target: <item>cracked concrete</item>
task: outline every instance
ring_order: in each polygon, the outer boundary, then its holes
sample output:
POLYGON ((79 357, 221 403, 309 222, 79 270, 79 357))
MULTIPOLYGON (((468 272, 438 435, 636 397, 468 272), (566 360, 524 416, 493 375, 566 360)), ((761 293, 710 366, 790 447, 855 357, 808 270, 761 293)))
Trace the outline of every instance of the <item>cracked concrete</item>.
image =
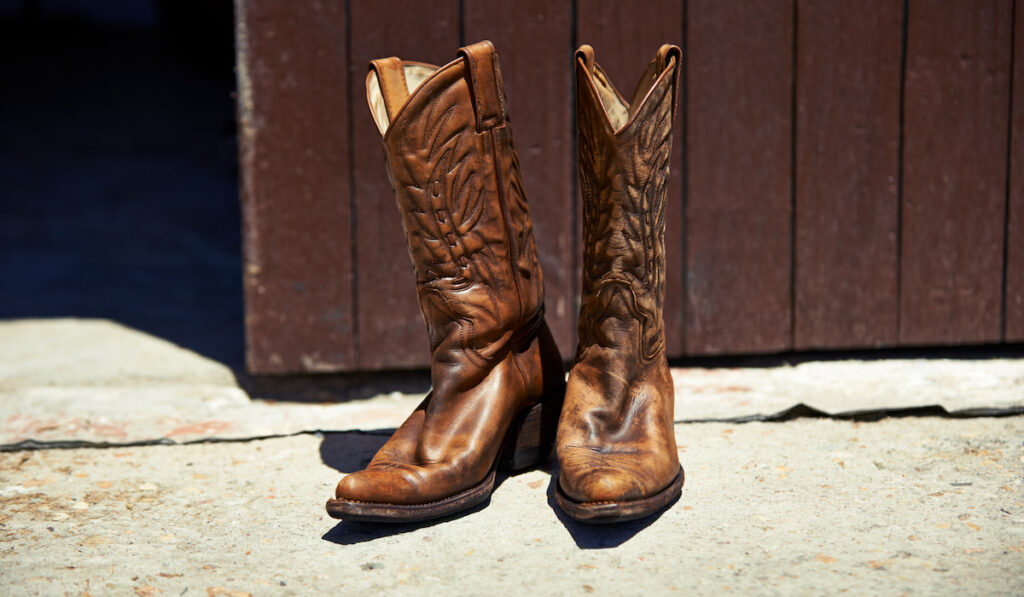
POLYGON ((1024 417, 970 419, 904 418, 868 423, 804 418, 784 423, 680 424, 676 429, 687 477, 681 500, 659 517, 613 527, 585 527, 562 517, 549 500, 551 473, 539 470, 504 479, 487 505, 451 520, 420 525, 392 526, 339 522, 327 517, 322 506, 341 474, 362 467, 387 435, 345 433, 219 444, 9 452, 0 455, 0 586, 10 595, 91 594, 288 594, 445 593, 463 595, 523 593, 546 595, 685 593, 697 594, 887 593, 1020 595, 1024 587, 1024 417))
MULTIPOLYGON (((0 451, 38 446, 123 445, 284 436, 304 432, 396 428, 420 401, 430 382, 424 375, 398 373, 284 381, 252 380, 213 360, 156 337, 108 320, 78 319, 43 319, 0 322, 0 451), (286 401, 251 399, 285 397, 286 401)), ((1024 359, 917 359, 860 361, 820 361, 770 367, 720 368, 673 368, 675 388, 677 421, 752 420, 784 418, 794 411, 845 416, 931 408, 935 412, 988 414, 1024 413, 1024 359)))
POLYGON ((311 378, 255 383, 221 364, 161 339, 108 321, 63 319, 0 321, 0 590, 11 595, 92 594, 337 594, 446 592, 461 595, 529 592, 538 595, 686 593, 790 594, 823 592, 1020 595, 1024 588, 1024 416, 1014 415, 1024 403, 1024 363, 1021 359, 832 361, 770 367, 674 369, 678 419, 734 418, 733 422, 678 422, 676 431, 687 479, 681 499, 665 513, 634 523, 607 527, 584 527, 561 515, 550 498, 552 470, 538 470, 503 479, 488 504, 447 521, 395 526, 338 522, 326 516, 323 506, 342 474, 361 469, 420 398, 422 375, 311 378), (918 417, 884 418, 887 412, 922 412, 928 404, 958 413, 997 412, 1007 416, 968 418, 918 417), (794 409, 862 418, 790 418, 773 422, 739 422, 794 409), (45 442, 92 442, 109 446, 54 449, 45 442), (171 445, 122 445, 142 439, 171 445), (297 401, 259 400, 260 393, 297 401))

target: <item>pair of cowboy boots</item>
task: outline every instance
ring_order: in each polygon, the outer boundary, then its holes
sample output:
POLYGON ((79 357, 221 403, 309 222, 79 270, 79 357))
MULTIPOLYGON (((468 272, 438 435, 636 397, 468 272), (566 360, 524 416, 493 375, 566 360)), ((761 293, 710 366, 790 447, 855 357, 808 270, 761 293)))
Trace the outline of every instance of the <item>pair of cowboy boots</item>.
POLYGON ((543 279, 509 123, 497 54, 489 41, 461 48, 457 59, 442 67, 390 58, 372 61, 366 84, 369 107, 382 135, 387 163, 417 279, 418 300, 430 339, 432 390, 363 470, 343 477, 326 509, 336 518, 390 522, 417 521, 446 516, 488 500, 498 470, 521 470, 545 462, 555 444, 560 472, 555 493, 558 506, 576 520, 610 523, 642 517, 661 509, 679 496, 683 481, 673 431, 673 387, 664 352, 663 318, 665 205, 675 99, 681 56, 678 46, 662 45, 628 102, 612 86, 587 45, 575 53, 580 176, 584 205, 584 265, 577 354, 566 383, 562 359, 544 319, 543 279))

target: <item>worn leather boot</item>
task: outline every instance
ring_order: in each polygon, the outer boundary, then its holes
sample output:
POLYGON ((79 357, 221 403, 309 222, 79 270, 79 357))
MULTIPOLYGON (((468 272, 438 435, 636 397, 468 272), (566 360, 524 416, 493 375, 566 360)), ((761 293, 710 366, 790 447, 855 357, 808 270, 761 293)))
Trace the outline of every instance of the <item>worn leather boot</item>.
POLYGON ((326 507, 331 517, 393 522, 435 519, 474 506, 490 497, 497 467, 514 470, 536 465, 550 456, 564 389, 564 366, 544 319, 543 281, 506 109, 498 58, 491 42, 485 41, 460 49, 458 59, 441 67, 389 58, 373 61, 366 81, 369 106, 383 138, 387 164, 417 278, 418 301, 428 329, 431 352, 432 391, 362 471, 344 476, 326 507))
POLYGON ((621 97, 594 60, 593 48, 584 44, 575 54, 580 181, 583 195, 583 242, 584 260, 577 352, 569 379, 556 442, 560 474, 555 494, 558 505, 576 520, 597 523, 622 521, 649 515, 679 497, 683 481, 673 429, 674 390, 664 350, 665 207, 677 83, 682 54, 677 46, 663 45, 642 76, 630 102, 621 97))

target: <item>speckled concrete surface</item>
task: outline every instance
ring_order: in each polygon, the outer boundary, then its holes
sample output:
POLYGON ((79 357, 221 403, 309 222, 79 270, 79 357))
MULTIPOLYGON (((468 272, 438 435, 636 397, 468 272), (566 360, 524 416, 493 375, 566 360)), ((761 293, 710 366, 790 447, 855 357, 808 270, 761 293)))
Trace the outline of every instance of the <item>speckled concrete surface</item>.
POLYGON ((248 442, 107 449, 48 450, 0 453, 0 590, 11 595, 100 594, 176 595, 442 593, 457 595, 532 594, 808 594, 812 593, 1021 595, 1024 588, 1024 417, 968 419, 904 418, 868 423, 815 419, 770 423, 676 425, 687 480, 681 500, 659 517, 613 527, 583 527, 559 516, 549 501, 550 473, 536 470, 503 480, 487 505, 455 519, 427 525, 394 527, 333 521, 322 510, 341 472, 359 469, 387 436, 362 433, 311 435, 248 442))

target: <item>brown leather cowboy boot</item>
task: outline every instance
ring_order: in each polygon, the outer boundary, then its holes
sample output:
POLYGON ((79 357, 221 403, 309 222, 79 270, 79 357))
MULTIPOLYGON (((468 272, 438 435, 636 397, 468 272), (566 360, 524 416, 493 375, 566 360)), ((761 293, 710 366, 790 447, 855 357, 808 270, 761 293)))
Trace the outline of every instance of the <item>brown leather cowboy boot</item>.
POLYGON ((335 518, 384 521, 413 521, 442 517, 487 500, 493 488, 496 468, 519 469, 535 465, 550 455, 564 388, 564 367, 544 319, 543 281, 507 114, 497 54, 489 40, 460 49, 458 59, 441 67, 389 58, 373 61, 366 81, 369 105, 383 137, 388 170, 395 193, 416 274, 419 304, 428 329, 431 352, 432 391, 362 471, 344 476, 326 507, 335 518))
POLYGON ((555 498, 560 507, 576 520, 598 523, 635 519, 658 511, 680 495, 683 479, 673 431, 674 390, 664 351, 665 204, 677 83, 682 54, 677 46, 663 45, 642 76, 630 102, 621 97, 594 61, 593 48, 584 44, 575 55, 576 66, 579 167, 584 207, 584 260, 578 350, 570 374, 556 442, 560 472, 555 498))

